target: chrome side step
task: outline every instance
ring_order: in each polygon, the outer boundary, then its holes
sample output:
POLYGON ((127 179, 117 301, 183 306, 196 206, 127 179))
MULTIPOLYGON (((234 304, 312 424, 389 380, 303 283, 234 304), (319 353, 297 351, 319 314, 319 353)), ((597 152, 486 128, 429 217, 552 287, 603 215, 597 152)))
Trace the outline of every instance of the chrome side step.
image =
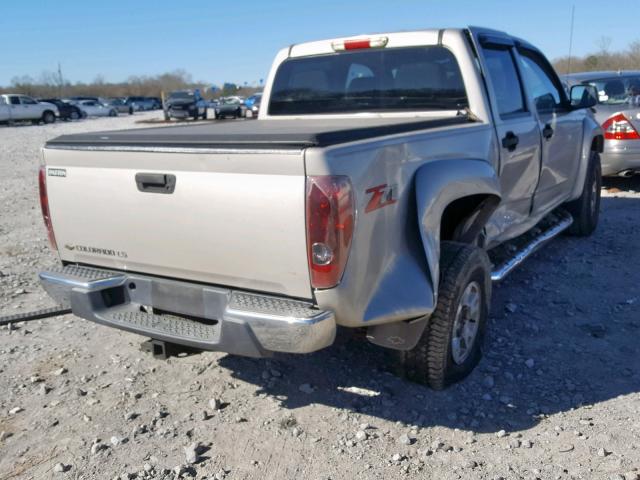
MULTIPOLYGON (((491 274, 492 281, 497 282, 501 281, 512 271, 521 264, 539 248, 544 244, 558 235, 570 227, 573 222, 573 217, 568 213, 564 211, 559 211, 553 213, 541 221, 535 228, 536 232, 532 235, 528 233, 514 240, 521 240, 515 248, 515 252, 510 254, 508 258, 504 258, 495 262, 491 274)), ((506 245, 513 248, 513 244, 510 243, 506 245)), ((502 246, 496 248, 500 250, 502 246)))

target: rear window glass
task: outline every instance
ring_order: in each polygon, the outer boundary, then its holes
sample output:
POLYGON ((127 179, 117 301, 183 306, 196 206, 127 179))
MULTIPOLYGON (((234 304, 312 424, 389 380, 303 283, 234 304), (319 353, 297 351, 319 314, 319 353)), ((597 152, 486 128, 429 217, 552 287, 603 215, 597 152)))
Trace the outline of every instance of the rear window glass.
POLYGON ((468 106, 468 101, 459 67, 453 54, 444 47, 431 46, 343 52, 334 54, 288 59, 281 64, 274 79, 269 107, 269 115, 332 114, 356 112, 414 111, 462 109, 468 106))

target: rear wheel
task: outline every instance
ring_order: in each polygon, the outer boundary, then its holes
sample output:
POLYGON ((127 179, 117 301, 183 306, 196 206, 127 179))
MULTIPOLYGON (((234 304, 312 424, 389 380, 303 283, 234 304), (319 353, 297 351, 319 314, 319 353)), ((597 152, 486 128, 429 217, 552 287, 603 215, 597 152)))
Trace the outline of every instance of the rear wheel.
POLYGON ((418 344, 411 350, 401 353, 404 373, 411 380, 429 385, 433 389, 440 390, 464 378, 475 368, 481 357, 491 295, 490 262, 485 251, 475 246, 453 242, 443 242, 441 246, 440 275, 437 305, 418 344))
POLYGON ((602 178, 600 159, 598 152, 593 151, 591 154, 582 193, 579 198, 565 205, 573 217, 574 221, 570 228, 566 231, 571 235, 578 236, 589 236, 596 229, 599 218, 602 178))
POLYGON ((112 117, 116 117, 117 115, 117 111, 114 109, 113 109, 109 111, 109 116, 112 117))
POLYGON ((72 110, 70 113, 69 118, 72 120, 78 120, 80 117, 80 115, 78 111, 76 110, 72 110))
POLYGON ((50 111, 45 111, 42 116, 42 120, 45 124, 49 124, 54 123, 56 119, 54 113, 50 111))

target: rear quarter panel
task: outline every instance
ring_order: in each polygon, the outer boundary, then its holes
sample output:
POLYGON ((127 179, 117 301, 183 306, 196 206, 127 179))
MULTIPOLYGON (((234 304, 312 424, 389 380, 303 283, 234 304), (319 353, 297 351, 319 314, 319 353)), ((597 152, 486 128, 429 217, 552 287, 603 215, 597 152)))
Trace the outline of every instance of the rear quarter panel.
POLYGON ((354 327, 384 323, 418 317, 431 313, 434 308, 435 291, 421 238, 414 180, 418 169, 429 162, 465 159, 490 159, 491 168, 497 168, 496 148, 493 129, 489 124, 478 123, 457 127, 449 127, 361 142, 325 149, 307 149, 305 160, 308 175, 347 175, 352 181, 356 206, 356 225, 349 258, 340 285, 332 289, 314 291, 320 308, 335 310, 338 324, 354 327), (381 185, 392 187, 396 203, 365 213, 366 207, 372 196, 366 190, 381 185))

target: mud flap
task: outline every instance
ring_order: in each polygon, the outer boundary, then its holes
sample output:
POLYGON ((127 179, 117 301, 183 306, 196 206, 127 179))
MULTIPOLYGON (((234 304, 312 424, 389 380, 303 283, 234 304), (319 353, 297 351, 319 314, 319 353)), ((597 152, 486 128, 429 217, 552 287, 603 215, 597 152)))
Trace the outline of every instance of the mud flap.
POLYGON ((400 350, 404 351, 413 349, 417 344, 427 325, 428 317, 422 317, 417 319, 373 326, 367 329, 367 339, 372 343, 379 346, 396 350, 400 350))

